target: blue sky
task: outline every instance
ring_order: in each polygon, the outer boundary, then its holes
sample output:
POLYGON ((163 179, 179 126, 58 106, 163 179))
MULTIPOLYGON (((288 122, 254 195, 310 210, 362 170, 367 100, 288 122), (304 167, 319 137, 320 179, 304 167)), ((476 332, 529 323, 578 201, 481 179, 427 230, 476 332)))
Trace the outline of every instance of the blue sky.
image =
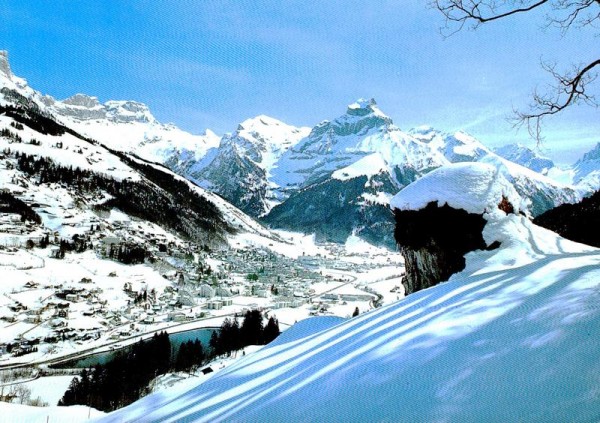
MULTIPOLYGON (((542 14, 518 16, 444 39, 437 30, 444 23, 439 13, 426 7, 426 1, 408 0, 280 1, 176 0, 93 2, 74 1, 46 2, 0 0, 0 49, 8 50, 13 72, 27 79, 32 87, 60 99, 79 92, 98 96, 100 100, 131 99, 147 103, 159 121, 170 122, 196 134, 207 128, 219 133, 235 130, 238 122, 259 114, 267 114, 291 124, 312 126, 324 119, 332 119, 344 112, 346 105, 361 97, 375 97, 380 107, 404 130, 424 123, 448 131, 463 129, 492 146, 518 141, 534 146, 524 129, 517 133, 506 120, 514 107, 526 107, 533 89, 550 81, 539 66, 540 60, 554 60, 565 67, 595 59, 597 39, 591 31, 572 30, 563 36, 557 31, 540 29, 544 22, 542 14)), ((598 110, 579 106, 561 116, 546 121, 544 151, 560 162, 570 163, 600 140, 598 110)))

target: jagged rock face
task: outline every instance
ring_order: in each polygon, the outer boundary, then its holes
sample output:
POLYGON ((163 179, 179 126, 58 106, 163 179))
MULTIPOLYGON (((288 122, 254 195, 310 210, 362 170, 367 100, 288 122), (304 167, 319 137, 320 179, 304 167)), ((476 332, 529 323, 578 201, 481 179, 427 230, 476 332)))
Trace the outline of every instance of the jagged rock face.
POLYGON ((249 215, 257 217, 264 213, 267 208, 267 185, 265 171, 245 155, 237 153, 225 154, 219 153, 213 162, 198 175, 192 175, 195 179, 209 181, 218 181, 218 185, 204 184, 209 188, 223 197, 249 215))
POLYGON ((98 119, 102 119, 106 117, 106 111, 101 105, 96 97, 92 97, 82 94, 77 94, 62 101, 64 105, 61 111, 62 115, 73 117, 80 120, 98 119))
POLYGON ((100 104, 97 97, 92 97, 82 94, 77 94, 64 100, 63 103, 69 105, 80 106, 90 108, 100 106, 100 104))
POLYGON ((426 208, 417 211, 407 210, 394 210, 396 225, 394 236, 404 258, 406 274, 403 282, 406 295, 435 285, 448 279, 451 275, 464 269, 465 265, 464 255, 468 252, 479 249, 486 249, 486 244, 482 235, 483 228, 486 222, 482 215, 469 213, 463 210, 454 209, 446 205, 439 208, 436 201, 428 204, 426 208))
POLYGON ((83 94, 77 94, 59 102, 50 97, 43 98, 42 102, 53 110, 58 115, 74 118, 81 121, 94 120, 101 120, 105 119, 110 122, 117 123, 145 123, 156 122, 154 118, 145 104, 133 101, 109 101, 103 104, 99 102, 97 97, 90 96, 83 94))
POLYGON ((114 122, 125 123, 137 122, 146 123, 156 121, 145 104, 134 101, 109 101, 105 103, 107 119, 114 122))
POLYGON ((0 74, 2 74, 8 78, 11 79, 12 72, 11 71, 8 59, 8 54, 6 51, 0 50, 0 74))

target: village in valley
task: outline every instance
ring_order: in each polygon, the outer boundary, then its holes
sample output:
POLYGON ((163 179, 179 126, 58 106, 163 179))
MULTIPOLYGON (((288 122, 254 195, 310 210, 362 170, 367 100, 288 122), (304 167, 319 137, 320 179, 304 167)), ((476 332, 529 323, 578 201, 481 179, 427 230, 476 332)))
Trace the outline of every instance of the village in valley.
MULTIPOLYGON (((185 241, 146 221, 138 221, 115 210, 103 215, 58 208, 53 209, 58 216, 46 216, 44 220, 60 218, 60 231, 51 232, 27 221, 23 222, 18 214, 0 213, 0 266, 2 277, 0 297, 0 367, 27 364, 52 363, 102 350, 114 350, 163 330, 176 332, 205 327, 219 327, 225 317, 241 316, 246 310, 259 309, 267 316, 276 316, 282 330, 309 316, 328 314, 349 317, 358 312, 363 313, 384 303, 402 297, 400 253, 373 247, 354 237, 346 244, 315 244, 313 237, 283 233, 256 246, 253 240, 238 239, 227 248, 214 249, 185 241)), ((34 208, 38 200, 23 198, 34 208)), ((60 194, 61 186, 53 192, 60 194)))

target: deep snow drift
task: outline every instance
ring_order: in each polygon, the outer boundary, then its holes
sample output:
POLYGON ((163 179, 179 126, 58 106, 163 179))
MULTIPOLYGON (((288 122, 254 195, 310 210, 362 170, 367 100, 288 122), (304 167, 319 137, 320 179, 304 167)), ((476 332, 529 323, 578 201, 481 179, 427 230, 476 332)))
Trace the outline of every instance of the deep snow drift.
POLYGON ((524 209, 523 202, 514 188, 495 166, 485 163, 457 163, 438 168, 405 188, 392 198, 390 205, 391 209, 408 210, 421 210, 430 202, 437 201, 439 206, 446 204, 455 209, 462 209, 470 213, 480 214, 496 209, 503 196, 518 209, 524 209))
MULTIPOLYGON (((600 307, 600 250, 571 242, 530 223, 527 218, 495 209, 485 214, 484 237, 488 243, 497 239, 503 245, 494 251, 478 251, 467 254, 467 268, 441 285, 410 295, 406 299, 346 321, 316 319, 303 322, 257 353, 249 355, 202 385, 184 392, 163 392, 152 395, 100 419, 109 422, 136 421, 446 421, 597 421, 600 417, 600 307)), ((443 203, 446 198, 440 193, 435 199, 443 203)), ((486 174, 485 165, 476 172, 486 174)))

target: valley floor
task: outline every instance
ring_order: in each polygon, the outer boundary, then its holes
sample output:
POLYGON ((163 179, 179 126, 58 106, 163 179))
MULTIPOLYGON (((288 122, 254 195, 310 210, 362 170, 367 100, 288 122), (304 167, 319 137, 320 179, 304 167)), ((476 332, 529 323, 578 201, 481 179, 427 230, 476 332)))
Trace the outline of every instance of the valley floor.
MULTIPOLYGON (((37 350, 20 356, 0 350, 0 368, 9 369, 17 365, 35 367, 43 363, 43 367, 67 359, 120 348, 152 335, 161 329, 171 333, 220 326, 224 318, 239 314, 245 309, 258 307, 279 319, 280 329, 285 330, 297 322, 315 315, 351 316, 357 307, 361 313, 403 297, 400 281, 402 266, 399 253, 373 247, 353 237, 346 245, 315 245, 307 239, 289 234, 281 234, 290 236, 302 252, 301 258, 279 258, 279 263, 293 263, 308 275, 297 297, 290 300, 269 292, 264 296, 253 294, 249 289, 229 297, 230 303, 217 310, 207 309, 207 304, 215 299, 195 297, 193 304, 152 314, 152 320, 147 319, 148 314, 134 314, 130 302, 131 298, 123 289, 124 283, 140 284, 144 283, 160 292, 168 291, 173 282, 160 276, 159 272, 147 265, 125 265, 109 260, 99 260, 94 251, 68 255, 61 260, 51 258, 48 251, 38 249, 28 250, 22 248, 0 251, 0 269, 5 277, 0 290, 0 303, 4 304, 4 321, 0 322, 0 345, 18 342, 34 342, 37 350), (100 288, 102 292, 91 301, 80 298, 69 301, 55 299, 60 286, 79 286, 88 291, 100 288), (43 308, 44 304, 53 299, 57 303, 68 304, 68 314, 58 321, 54 307, 43 308), (73 335, 60 339, 52 339, 57 332, 56 322, 63 324, 58 328, 71 328, 73 335), (98 302, 105 302, 110 313, 99 313, 98 302), (173 320, 174 310, 185 318, 173 320), (30 309, 41 310, 31 319, 30 309), (13 311, 10 307, 16 304, 24 306, 13 311), (86 278, 93 282, 81 284, 86 278)), ((3 382, 7 385, 21 382, 32 391, 31 398, 39 397, 44 402, 54 406, 66 389, 72 376, 36 376, 36 380, 27 383, 28 375, 21 380, 3 382), (45 390, 39 386, 53 387, 45 390)), ((248 255, 244 253, 245 262, 234 254, 221 253, 220 259, 211 258, 210 262, 216 269, 223 268, 232 269, 226 278, 250 286, 246 276, 248 255)))

